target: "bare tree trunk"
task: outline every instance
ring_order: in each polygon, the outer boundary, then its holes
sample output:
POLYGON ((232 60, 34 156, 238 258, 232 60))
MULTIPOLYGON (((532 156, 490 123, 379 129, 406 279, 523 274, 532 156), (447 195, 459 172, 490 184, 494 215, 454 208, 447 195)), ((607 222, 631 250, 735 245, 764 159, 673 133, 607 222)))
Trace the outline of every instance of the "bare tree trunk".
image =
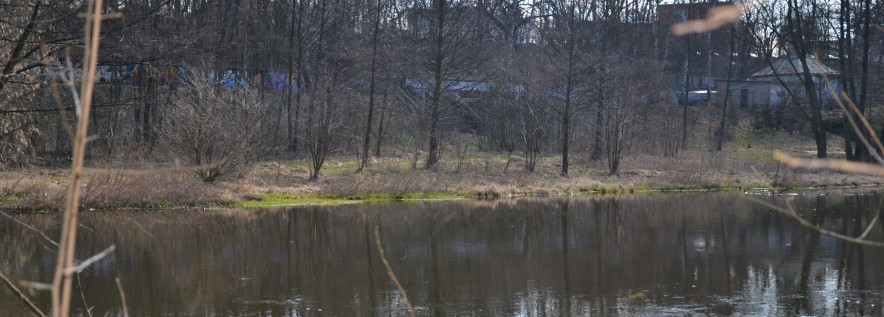
POLYGON ((310 90, 311 82, 308 76, 306 66, 306 61, 304 57, 306 40, 304 34, 305 2, 307 0, 299 0, 298 5, 297 44, 297 57, 296 61, 297 77, 297 93, 295 96, 295 115, 290 142, 290 149, 297 153, 299 149, 299 140, 301 131, 300 124, 301 96, 306 92, 310 90))
POLYGON ((724 140, 727 116, 727 112, 730 100, 730 95, 731 79, 733 75, 733 68, 735 56, 736 28, 732 24, 731 29, 730 54, 728 60, 728 68, 724 98, 721 118, 717 132, 717 138, 715 147, 716 151, 722 151, 724 140))
POLYGON ((787 19, 794 23, 795 27, 787 28, 788 34, 790 36, 802 68, 802 80, 805 90, 810 102, 808 106, 811 117, 811 127, 817 148, 817 158, 827 158, 826 128, 822 118, 821 104, 813 77, 808 64, 808 51, 805 26, 805 20, 801 17, 800 6, 797 0, 789 0, 788 7, 787 19))
POLYGON ((569 177, 569 171, 570 131, 572 115, 572 98, 575 82, 575 67, 577 67, 576 52, 577 48, 576 39, 576 29, 575 4, 571 3, 569 17, 569 24, 568 54, 567 74, 565 91, 564 108, 561 114, 562 118, 562 162, 560 175, 564 177, 569 177))
POLYGON ((433 93, 431 100, 429 147, 425 168, 428 169, 435 167, 439 160, 438 148, 439 138, 439 122, 441 118, 440 107, 443 84, 443 66, 445 54, 444 50, 445 40, 444 28, 446 20, 447 0, 435 0, 434 3, 436 5, 435 20, 436 25, 434 30, 433 71, 434 80, 433 93))
MULTIPOLYGON (((600 97, 600 101, 598 103, 596 111, 595 127, 593 145, 592 149, 591 160, 595 161, 601 159, 603 150, 602 147, 603 128, 602 124, 604 119, 604 116, 602 112, 603 106, 601 99, 604 97, 600 97)), ((602 96, 603 93, 601 87, 599 87, 599 96, 602 96)))
POLYGON ((378 37, 380 30, 381 0, 377 0, 375 9, 376 13, 372 37, 372 53, 370 65, 369 101, 368 106, 367 121, 362 150, 363 157, 359 169, 360 172, 366 168, 370 155, 370 139, 372 131, 372 126, 374 111, 377 61, 378 37))
MULTIPOLYGON (((691 36, 693 36, 689 34, 685 36, 686 44, 685 50, 686 54, 685 53, 684 80, 684 98, 682 108, 682 120, 681 143, 683 149, 687 149, 688 125, 688 107, 689 101, 690 81, 691 51, 692 53, 691 36)), ((688 9, 687 20, 692 20, 692 9, 688 9)), ((690 0, 690 8, 693 8, 694 1, 690 0)))
MULTIPOLYGON (((376 143, 375 156, 380 158, 381 154, 381 147, 384 134, 384 127, 385 123, 386 111, 383 107, 380 115, 378 126, 376 139, 376 143)), ((382 102, 384 108, 387 104, 388 91, 385 85, 382 102)))
MULTIPOLYGON (((860 90, 856 105, 861 115, 865 115, 865 111, 867 99, 869 80, 869 66, 870 44, 870 20, 872 19, 871 10, 871 0, 864 0, 862 29, 863 35, 861 57, 862 55, 861 67, 860 90)), ((855 160, 871 161, 872 157, 869 151, 875 151, 875 149, 868 149, 857 144, 855 147, 855 160)), ((868 139, 871 135, 866 131, 862 134, 868 139)))
POLYGON ((290 151, 295 151, 295 145, 292 141, 295 137, 295 132, 293 128, 292 106, 293 80, 292 71, 293 73, 293 61, 294 57, 292 56, 295 52, 294 44, 295 40, 295 21, 296 17, 295 10, 295 0, 292 0, 290 11, 290 15, 289 46, 287 57, 288 64, 287 68, 286 105, 287 134, 286 145, 290 151))

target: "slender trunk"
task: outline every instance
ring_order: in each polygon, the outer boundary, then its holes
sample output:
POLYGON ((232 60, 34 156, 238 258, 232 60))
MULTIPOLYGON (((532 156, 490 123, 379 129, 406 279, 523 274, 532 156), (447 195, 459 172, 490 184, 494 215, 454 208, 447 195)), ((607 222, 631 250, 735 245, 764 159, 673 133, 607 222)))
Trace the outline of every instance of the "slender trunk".
POLYGON ((571 110, 571 87, 570 82, 567 88, 566 97, 562 119, 562 163, 560 176, 569 177, 569 154, 570 132, 571 110))
MULTIPOLYGON (((801 78, 806 94, 809 99, 808 111, 810 112, 811 122, 811 127, 817 148, 817 158, 827 158, 826 128, 822 118, 821 103, 813 76, 808 65, 808 45, 803 26, 804 22, 799 11, 800 6, 797 0, 790 0, 788 3, 787 21, 793 22, 794 27, 788 29, 788 34, 796 53, 802 68, 801 78)), ((812 60, 815 64, 819 61, 812 60)))
POLYGON ((731 30, 730 53, 728 60, 728 68, 724 98, 722 110, 722 114, 719 126, 717 132, 716 151, 722 151, 724 139, 728 106, 729 106, 730 96, 731 79, 733 74, 733 70, 736 40, 736 27, 732 25, 731 30))
POLYGON ((299 148, 299 142, 301 130, 300 124, 301 96, 309 89, 310 83, 306 73, 306 62, 304 58, 305 46, 305 37, 303 28, 303 24, 305 15, 305 0, 300 0, 298 4, 297 43, 297 56, 296 58, 297 80, 296 84, 297 88, 297 92, 295 95, 295 115, 293 127, 291 129, 293 133, 289 141, 291 151, 298 152, 299 148))
MULTIPOLYGON (((594 161, 600 159, 602 154, 602 146, 603 128, 602 123, 604 119, 603 112, 602 113, 603 105, 600 100, 596 110, 596 115, 594 137, 591 158, 594 161)), ((600 86, 598 92, 601 99, 603 99, 602 95, 603 93, 600 86)))
MULTIPOLYGON (((862 50, 862 59, 860 67, 861 71, 860 86, 859 94, 856 105, 860 113, 859 115, 864 115, 867 100, 869 76, 870 35, 870 21, 872 17, 871 12, 871 0, 864 0, 864 6, 862 28, 863 35, 862 50)), ((876 151, 876 149, 868 149, 856 143, 854 157, 858 160, 871 161, 870 151, 876 151)), ((869 140, 870 134, 864 130, 863 135, 869 140)))
MULTIPOLYGON (((855 90, 853 86, 854 82, 852 74, 853 72, 851 41, 851 12, 849 0, 841 0, 840 4, 839 19, 839 35, 838 48, 839 62, 841 70, 841 85, 851 98, 855 98, 855 90), (851 52, 848 57, 847 52, 851 52)), ((855 160, 855 153, 853 149, 854 143, 858 141, 855 132, 848 127, 844 133, 846 160, 855 160)), ((848 126, 848 116, 852 116, 851 112, 846 112, 844 120, 845 126, 848 126)))
POLYGON ((372 37, 372 48, 370 68, 369 98, 366 128, 364 136, 362 151, 363 156, 359 171, 364 170, 368 164, 369 156, 370 141, 374 111, 376 77, 377 51, 381 9, 381 0, 378 0, 376 4, 376 14, 374 22, 374 27, 372 37))
POLYGON ((292 106, 293 80, 293 55, 295 50, 294 46, 295 38, 295 21, 296 17, 295 10, 295 0, 293 0, 291 5, 290 18, 291 20, 289 34, 289 49, 287 59, 288 62, 287 71, 286 102, 286 108, 287 132, 286 145, 290 151, 296 151, 291 140, 293 140, 295 136, 295 132, 293 129, 292 106))
POLYGON ((433 70, 434 80, 433 94, 431 98, 430 130, 429 149, 425 167, 427 169, 433 168, 438 162, 439 123, 441 115, 440 110, 441 97, 443 81, 443 67, 445 54, 444 49, 445 40, 444 27, 446 16, 447 0, 436 0, 436 24, 435 29, 433 70))
MULTIPOLYGON (((380 158, 381 154, 381 148, 384 132, 384 128, 386 113, 382 107, 381 111, 378 125, 376 140, 375 156, 380 158)), ((387 103, 387 89, 385 85, 382 102, 383 107, 386 107, 387 103)))
POLYGON ((572 95, 574 87, 574 82, 576 62, 576 43, 575 8, 573 3, 570 9, 570 17, 568 48, 568 57, 565 100, 564 101, 564 107, 562 115, 562 163, 560 176, 569 177, 569 158, 570 130, 572 111, 572 95))
MULTIPOLYGON (((690 85, 690 70, 691 62, 690 64, 692 50, 691 43, 691 35, 689 34, 685 36, 686 45, 685 48, 686 55, 685 53, 684 80, 684 102, 682 106, 682 122, 681 141, 683 149, 687 149, 688 113, 688 109, 690 85)), ((692 10, 688 8, 687 20, 692 20, 692 10)), ((694 1, 692 0, 690 3, 692 9, 694 1)))

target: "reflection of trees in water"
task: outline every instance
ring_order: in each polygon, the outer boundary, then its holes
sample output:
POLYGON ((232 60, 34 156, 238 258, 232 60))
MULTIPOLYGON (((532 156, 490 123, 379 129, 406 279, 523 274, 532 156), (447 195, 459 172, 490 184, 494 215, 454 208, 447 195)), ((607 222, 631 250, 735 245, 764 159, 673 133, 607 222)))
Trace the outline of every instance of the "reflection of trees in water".
MULTIPOLYGON (((291 210, 85 213, 79 254, 92 254, 114 242, 118 250, 104 265, 82 273, 83 292, 98 316, 117 307, 112 278, 120 274, 130 302, 130 311, 152 316, 175 310, 184 315, 247 315, 260 310, 272 315, 314 315, 319 308, 326 315, 395 315, 405 310, 378 260, 371 231, 378 224, 390 263, 420 313, 447 316, 481 311, 490 315, 573 315, 588 311, 605 315, 625 313, 627 291, 646 290, 649 296, 636 305, 636 315, 652 315, 672 309, 699 309, 716 314, 758 314, 762 312, 806 314, 880 314, 882 309, 854 305, 855 300, 882 301, 881 293, 855 291, 884 284, 881 271, 882 251, 839 242, 819 236, 778 215, 727 194, 698 194, 511 201, 490 203, 458 202, 380 206, 312 207, 291 210)), ((0 269, 14 277, 41 281, 52 271, 55 256, 43 246, 37 237, 7 222, 0 222, 0 269)), ((796 208, 821 225, 855 235, 869 219, 866 209, 878 206, 877 197, 835 195, 796 199, 796 208)), ((54 236, 57 223, 53 215, 18 215, 22 219, 54 236)), ((0 306, 8 306, 8 294, 0 292, 0 306)), ((49 298, 41 295, 36 299, 45 305, 49 298)))

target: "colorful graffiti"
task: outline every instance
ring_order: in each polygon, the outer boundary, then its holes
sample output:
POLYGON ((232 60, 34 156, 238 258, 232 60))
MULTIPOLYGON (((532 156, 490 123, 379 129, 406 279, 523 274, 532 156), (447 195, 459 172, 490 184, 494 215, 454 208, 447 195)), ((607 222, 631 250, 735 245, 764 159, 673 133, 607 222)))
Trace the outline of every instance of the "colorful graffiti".
MULTIPOLYGON (((184 82, 196 73, 192 68, 184 66, 152 65, 144 63, 135 64, 109 65, 97 66, 95 83, 117 83, 127 86, 174 86, 184 82)), ((219 74, 214 71, 204 72, 207 79, 229 88, 238 87, 261 88, 276 91, 284 91, 288 85, 288 78, 285 72, 273 70, 267 71, 256 71, 236 69, 228 69, 219 74)), ((81 69, 77 68, 73 70, 73 78, 78 80, 81 76, 81 69)), ((59 78, 64 70, 57 66, 58 71, 53 75, 59 78)), ((44 82, 51 80, 53 74, 46 74, 44 82)), ((297 87, 294 83, 290 89, 297 91, 297 87)))

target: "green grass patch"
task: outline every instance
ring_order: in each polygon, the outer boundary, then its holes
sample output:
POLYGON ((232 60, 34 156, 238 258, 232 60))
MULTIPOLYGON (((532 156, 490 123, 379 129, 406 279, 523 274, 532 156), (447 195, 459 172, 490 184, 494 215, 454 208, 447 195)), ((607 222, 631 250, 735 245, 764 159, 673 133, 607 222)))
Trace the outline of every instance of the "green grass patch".
POLYGON ((249 200, 240 202, 237 206, 250 208, 255 207, 274 207, 300 205, 340 205, 348 203, 345 199, 324 197, 323 195, 293 195, 285 194, 271 193, 269 194, 265 194, 256 199, 249 200))
POLYGON ((9 195, 7 196, 0 196, 0 202, 16 203, 21 201, 21 198, 14 196, 9 195))

